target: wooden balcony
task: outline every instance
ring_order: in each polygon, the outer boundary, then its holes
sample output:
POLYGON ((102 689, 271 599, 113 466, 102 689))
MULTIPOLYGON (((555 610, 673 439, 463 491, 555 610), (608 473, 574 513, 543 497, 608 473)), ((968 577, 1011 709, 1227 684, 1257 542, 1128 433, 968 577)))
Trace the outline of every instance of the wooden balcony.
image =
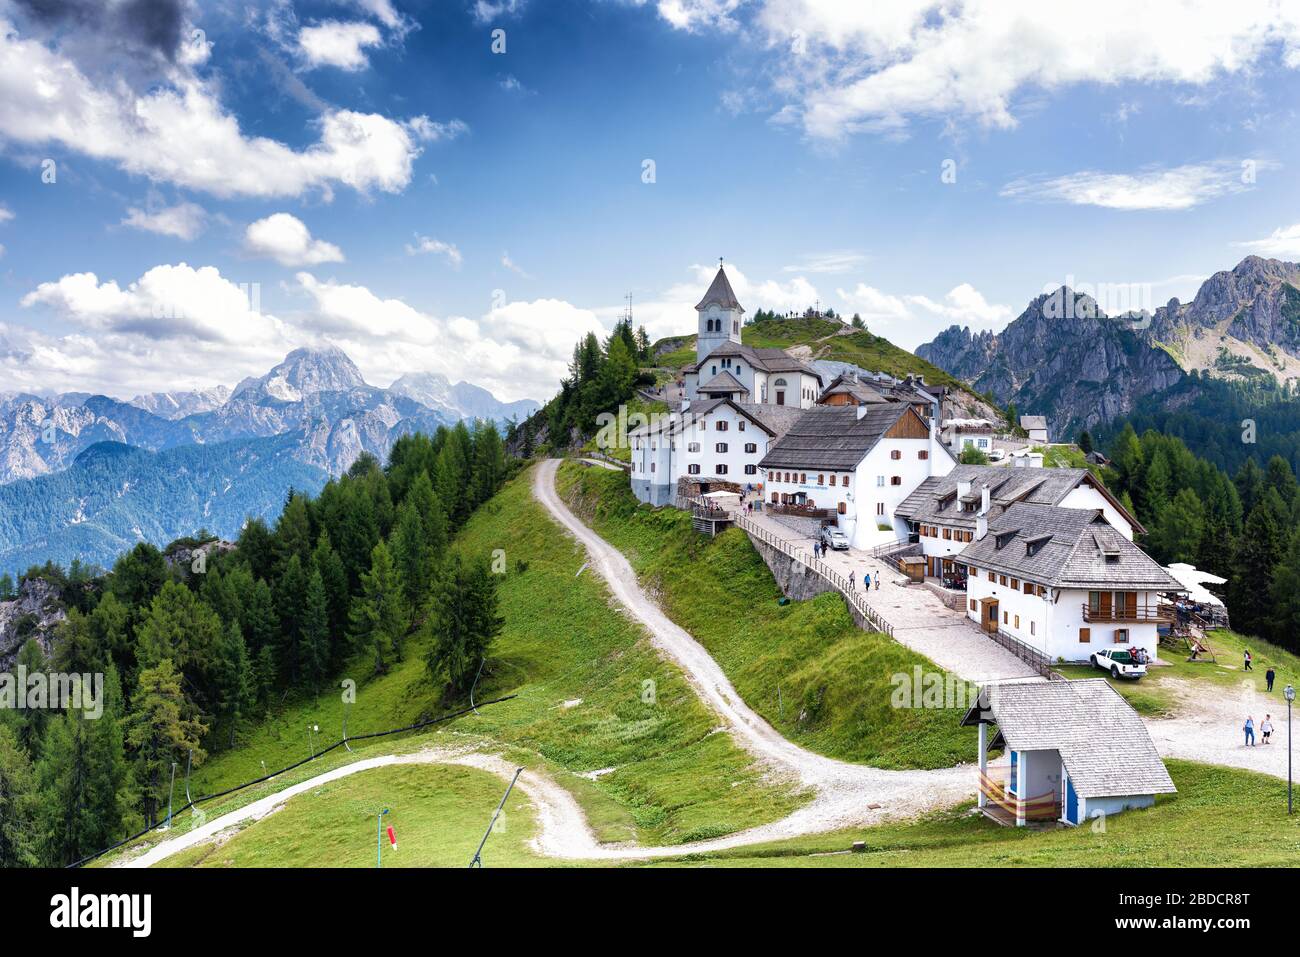
POLYGON ((1082 607, 1084 621, 1090 623, 1136 624, 1141 623, 1167 623, 1172 621, 1172 613, 1168 605, 1145 604, 1134 606, 1102 606, 1095 609, 1085 603, 1082 607))

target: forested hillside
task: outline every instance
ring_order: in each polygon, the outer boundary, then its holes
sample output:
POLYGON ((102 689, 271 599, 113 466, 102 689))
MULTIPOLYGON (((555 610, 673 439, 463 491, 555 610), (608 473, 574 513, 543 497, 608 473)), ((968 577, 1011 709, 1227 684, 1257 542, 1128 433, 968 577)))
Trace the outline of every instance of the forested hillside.
POLYGON ((1265 638, 1292 650, 1300 650, 1300 492, 1294 472, 1286 460, 1275 454, 1263 468, 1250 456, 1232 475, 1192 453, 1180 438, 1149 429, 1140 436, 1127 424, 1111 444, 1112 469, 1107 470, 1111 484, 1149 530, 1143 544, 1160 563, 1185 562, 1228 578, 1226 600, 1235 631, 1265 638))
POLYGON ((243 730, 297 696, 315 693, 348 662, 381 673, 406 654, 408 637, 425 630, 428 711, 465 692, 488 643, 501 627, 496 612, 496 580, 485 560, 462 560, 447 551, 448 538, 499 488, 509 470, 498 431, 488 423, 470 430, 463 424, 397 440, 385 468, 368 455, 314 496, 290 493, 273 524, 254 517, 245 525, 233 550, 206 552, 207 564, 172 563, 153 545, 138 543, 99 578, 51 564, 26 573, 53 583, 69 611, 47 655, 34 639, 23 646, 18 661, 30 671, 48 670, 106 675, 103 715, 96 720, 76 711, 0 709, 0 865, 66 865, 166 816, 171 766, 237 746, 243 730))

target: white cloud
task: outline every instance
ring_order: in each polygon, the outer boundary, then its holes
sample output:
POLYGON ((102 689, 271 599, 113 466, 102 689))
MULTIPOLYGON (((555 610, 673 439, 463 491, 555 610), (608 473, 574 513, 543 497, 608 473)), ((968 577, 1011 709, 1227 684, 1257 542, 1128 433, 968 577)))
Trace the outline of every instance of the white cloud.
POLYGON ((1057 177, 1033 177, 1016 180, 1005 185, 999 193, 1003 197, 1021 200, 1097 206, 1122 210, 1175 210, 1188 209, 1215 198, 1249 189, 1252 183, 1243 182, 1243 169, 1240 163, 1223 161, 1211 163, 1192 164, 1171 168, 1149 168, 1136 173, 1107 173, 1088 170, 1057 177))
POLYGON ((336 183, 361 191, 399 192, 409 183, 420 142, 454 137, 465 131, 464 123, 437 124, 422 116, 404 121, 348 110, 325 110, 316 119, 317 141, 300 151, 268 137, 249 137, 221 103, 213 86, 178 66, 165 82, 138 94, 119 78, 93 82, 75 63, 36 40, 22 39, 7 22, 0 21, 0 138, 31 146, 54 145, 120 166, 124 171, 221 196, 296 196, 313 189, 330 196, 336 183))
POLYGON ((6 222, 15 218, 15 214, 6 206, 0 203, 0 223, 6 222))
POLYGON ((526 5, 526 0, 475 0, 472 10, 474 18, 479 24, 486 24, 505 17, 512 17, 520 13, 526 5))
POLYGON ((56 336, 32 327, 0 324, 0 379, 13 389, 99 392, 120 396, 187 386, 232 385, 245 376, 262 374, 295 347, 332 343, 346 350, 373 384, 386 385, 403 372, 431 371, 481 384, 502 399, 549 398, 566 374, 574 342, 589 332, 602 336, 608 331, 593 312, 556 299, 509 302, 475 317, 437 317, 399 299, 383 297, 364 286, 321 280, 306 272, 297 273, 290 289, 304 302, 304 308, 278 317, 262 310, 260 289, 241 287, 211 267, 194 268, 184 263, 155 267, 124 287, 89 273, 67 275, 39 286, 21 300, 25 309, 48 309, 73 326, 73 332, 56 336))
POLYGON ((433 254, 443 256, 452 268, 459 270, 463 264, 463 256, 456 245, 433 238, 416 234, 416 244, 406 244, 405 249, 408 255, 433 254))
POLYGON ((151 211, 134 207, 129 207, 125 218, 121 221, 121 225, 177 238, 188 241, 198 236, 203 230, 206 214, 203 208, 193 203, 183 202, 172 206, 159 208, 151 211))
POLYGON ((799 264, 789 265, 783 268, 783 272, 839 273, 848 272, 860 267, 866 262, 867 257, 860 253, 849 251, 817 253, 804 256, 799 264))
MULTIPOLYGON (((1243 74, 1276 48, 1289 68, 1300 66, 1300 4, 1270 0, 1241 0, 1227 5, 1217 0, 1060 0, 1051 4, 1035 0, 893 0, 889 3, 847 3, 840 0, 754 0, 745 28, 780 56, 774 61, 774 90, 788 105, 777 117, 800 125, 810 137, 834 141, 860 129, 899 131, 917 117, 963 117, 991 127, 1014 127, 1016 99, 1037 90, 1053 90, 1077 84, 1162 83, 1201 86, 1226 74, 1243 74)), ((663 0, 656 8, 667 22, 680 29, 735 29, 736 0, 663 0)))
POLYGON ((371 15, 389 28, 395 30, 404 29, 408 22, 393 6, 390 0, 352 0, 355 6, 371 15))
POLYGON ((367 68, 369 64, 365 49, 381 45, 382 40, 378 28, 369 23, 328 20, 319 24, 302 28, 298 36, 298 51, 309 68, 329 66, 352 72, 367 68))
POLYGON ((276 213, 249 224, 245 231, 244 248, 249 255, 271 259, 285 266, 294 267, 344 261, 343 253, 336 245, 313 237, 305 224, 289 213, 276 213))
POLYGON ((1236 242, 1232 245, 1248 249, 1257 254, 1269 257, 1287 257, 1300 260, 1300 223, 1286 227, 1278 227, 1269 236, 1256 240, 1236 242))
POLYGON ((954 287, 939 302, 921 294, 889 294, 860 282, 850 290, 838 289, 837 294, 844 305, 840 311, 842 315, 860 314, 866 325, 902 348, 913 349, 949 325, 955 324, 981 329, 999 329, 1014 318, 1015 313, 1007 306, 991 303, 969 283, 962 283, 954 287))
POLYGON ((501 265, 508 270, 526 279, 530 279, 534 278, 520 266, 514 262, 507 251, 503 251, 501 259, 501 265))

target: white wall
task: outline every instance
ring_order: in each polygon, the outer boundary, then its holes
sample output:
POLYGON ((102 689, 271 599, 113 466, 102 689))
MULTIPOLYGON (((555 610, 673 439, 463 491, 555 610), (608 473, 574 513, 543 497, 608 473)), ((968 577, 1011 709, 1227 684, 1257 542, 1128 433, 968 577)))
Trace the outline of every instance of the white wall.
POLYGON ((672 435, 674 448, 671 475, 674 484, 680 476, 722 479, 743 486, 747 483, 757 485, 764 480, 757 466, 768 450, 769 434, 729 405, 720 405, 703 415, 692 415, 688 409, 685 415, 688 424, 672 435), (699 465, 699 476, 691 476, 689 465, 699 465), (717 452, 719 442, 727 446, 726 452, 717 452), (726 430, 718 430, 718 422, 726 422, 726 430), (691 443, 698 443, 699 451, 691 451, 691 443), (726 466, 725 474, 718 471, 718 465, 726 466), (745 451, 748 445, 753 445, 753 451, 745 451))
POLYGON ((1074 489, 1059 503, 1061 507, 1087 509, 1101 509, 1106 520, 1131 541, 1134 536, 1135 529, 1100 491, 1084 482, 1074 489))
MULTIPOLYGON (((1088 602, 1088 591, 1072 589, 1048 589, 1047 598, 1024 594, 1024 581, 1015 589, 1001 582, 1002 573, 994 571, 996 582, 988 582, 989 568, 981 567, 967 581, 967 617, 982 625, 980 599, 997 599, 999 603, 999 628, 1026 644, 1042 652, 1054 661, 1087 662, 1097 650, 1116 647, 1131 650, 1141 647, 1154 659, 1158 645, 1158 633, 1156 623, 1084 622, 1083 607, 1088 602), (1129 640, 1126 644, 1116 643, 1113 633, 1120 628, 1128 628, 1129 640), (1080 628, 1090 629, 1090 640, 1085 643, 1080 641, 1080 628)), ((1155 593, 1138 592, 1138 606, 1157 604, 1158 597, 1155 593)))

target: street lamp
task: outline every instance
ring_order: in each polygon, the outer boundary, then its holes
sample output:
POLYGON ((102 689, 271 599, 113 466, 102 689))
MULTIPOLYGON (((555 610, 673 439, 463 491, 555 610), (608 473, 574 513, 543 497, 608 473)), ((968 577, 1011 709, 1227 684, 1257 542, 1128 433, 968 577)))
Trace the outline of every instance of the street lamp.
POLYGON ((1293 814, 1292 781, 1292 760, 1291 737, 1291 725, 1292 703, 1295 699, 1296 693, 1293 685, 1288 684, 1283 691, 1288 707, 1288 814, 1293 814))
POLYGON ((319 726, 315 724, 307 726, 309 741, 309 748, 313 759, 316 755, 314 749, 314 745, 312 736, 313 732, 319 732, 319 726))
POLYGON ((382 817, 390 812, 390 808, 384 808, 378 812, 377 821, 377 869, 382 867, 382 817))

